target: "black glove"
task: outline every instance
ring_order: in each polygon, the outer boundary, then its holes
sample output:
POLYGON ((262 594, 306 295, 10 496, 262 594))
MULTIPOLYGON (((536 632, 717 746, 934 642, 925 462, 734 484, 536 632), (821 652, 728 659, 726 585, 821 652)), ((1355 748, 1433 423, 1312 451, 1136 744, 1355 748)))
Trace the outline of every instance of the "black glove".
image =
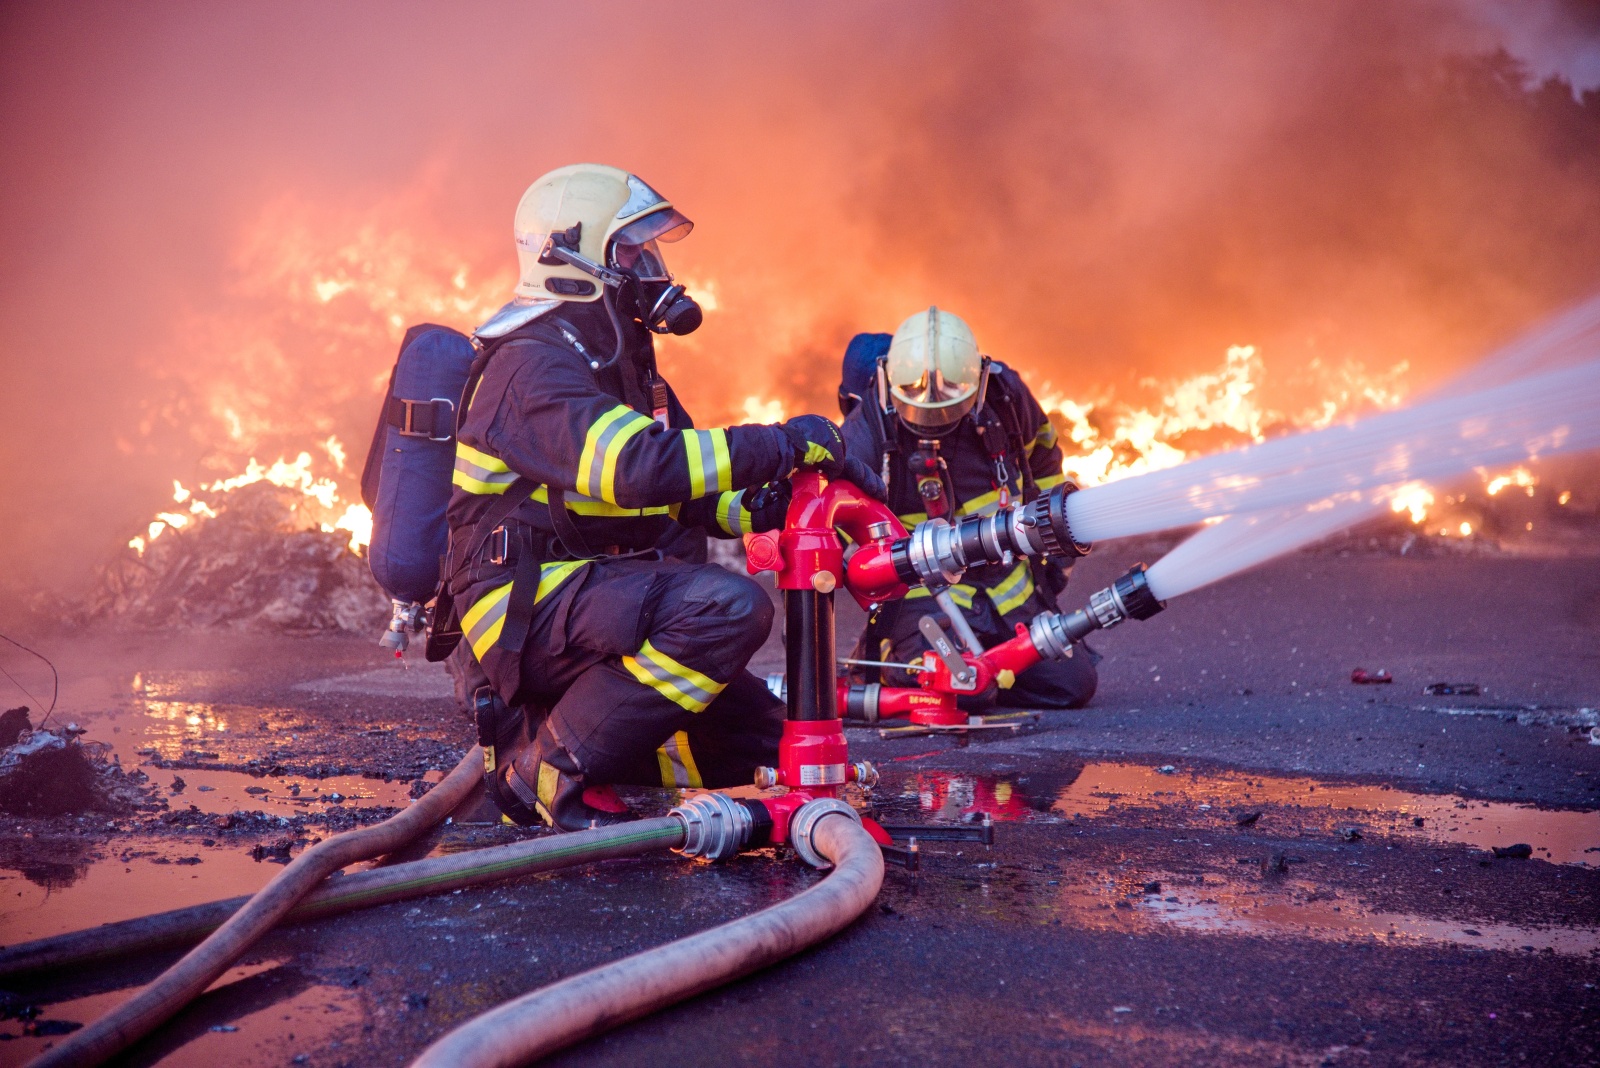
POLYGON ((795 466, 814 466, 831 480, 840 479, 851 482, 868 495, 880 501, 886 500, 886 489, 878 475, 859 459, 846 456, 846 447, 839 429, 832 421, 817 415, 803 415, 789 420, 780 426, 794 450, 795 466))
POLYGON ((786 478, 746 491, 742 506, 750 513, 751 519, 750 531, 757 533, 778 529, 784 525, 791 497, 791 485, 786 478))

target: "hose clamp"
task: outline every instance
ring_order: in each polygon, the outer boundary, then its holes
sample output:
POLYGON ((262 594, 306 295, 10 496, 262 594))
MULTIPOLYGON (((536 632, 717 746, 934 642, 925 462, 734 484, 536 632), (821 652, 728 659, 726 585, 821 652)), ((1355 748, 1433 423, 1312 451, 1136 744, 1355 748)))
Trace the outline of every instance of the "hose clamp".
POLYGON ((688 857, 703 857, 717 862, 736 855, 750 840, 753 817, 748 809, 721 793, 708 792, 700 794, 669 811, 669 815, 679 820, 684 825, 684 844, 673 851, 688 857))
POLYGON ((816 850, 813 840, 815 829, 822 820, 834 814, 847 816, 859 825, 861 821, 859 814, 848 804, 835 798, 818 798, 803 805, 792 817, 789 828, 789 840, 791 845, 804 861, 817 869, 826 869, 833 866, 833 862, 823 856, 816 850))
POLYGON ((1030 638, 1036 650, 1042 658, 1049 660, 1058 660, 1070 655, 1072 647, 1070 638, 1063 627, 1061 613, 1040 613, 1029 625, 1030 638))
POLYGON ((960 555, 955 531, 944 519, 932 519, 917 526, 911 533, 907 550, 910 563, 918 575, 924 579, 938 577, 949 583, 957 582, 965 572, 965 561, 960 555))

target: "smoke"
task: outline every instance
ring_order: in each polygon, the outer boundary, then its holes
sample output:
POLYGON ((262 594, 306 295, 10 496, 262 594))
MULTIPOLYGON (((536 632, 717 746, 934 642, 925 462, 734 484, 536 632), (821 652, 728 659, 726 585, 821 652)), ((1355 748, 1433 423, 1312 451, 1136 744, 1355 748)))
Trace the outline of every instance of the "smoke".
POLYGON ((1059 393, 1092 399, 1218 364, 1231 344, 1255 344, 1280 390, 1308 366, 1408 367, 1418 389, 1600 280, 1600 102, 1595 23, 1579 4, 1541 3, 1532 29, 1505 4, 1208 2, 1177 5, 1098 3, 527 4, 164 5, 150 8, 9 4, 0 14, 1 349, 6 372, 0 489, 10 506, 2 548, 30 583, 69 585, 138 529, 179 478, 188 483, 340 438, 358 469, 382 379, 404 325, 426 319, 466 327, 510 294, 512 209, 525 184, 552 166, 587 158, 636 170, 698 222, 694 236, 671 249, 673 269, 716 301, 699 333, 661 344, 663 365, 702 422, 739 419, 751 395, 798 410, 829 410, 844 341, 935 302, 969 319, 983 347, 1059 393))

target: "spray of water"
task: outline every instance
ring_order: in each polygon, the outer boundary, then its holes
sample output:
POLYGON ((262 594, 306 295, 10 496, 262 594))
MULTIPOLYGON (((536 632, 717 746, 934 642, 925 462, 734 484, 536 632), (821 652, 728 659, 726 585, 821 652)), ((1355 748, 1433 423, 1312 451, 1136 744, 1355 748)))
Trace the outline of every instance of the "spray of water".
POLYGON ((1187 525, 1219 516, 1289 508, 1327 500, 1376 500, 1375 490, 1409 480, 1440 481, 1474 469, 1600 446, 1600 358, 1570 368, 1531 376, 1509 384, 1440 399, 1408 409, 1382 413, 1357 423, 1274 440, 1241 450, 1204 457, 1179 466, 1087 489, 1068 498, 1068 517, 1077 536, 1093 541, 1187 525))
MULTIPOLYGON (((1328 500, 1268 512, 1228 517, 1199 531, 1151 567, 1147 576, 1153 593, 1163 600, 1194 590, 1382 514, 1393 487, 1385 487, 1361 499, 1328 500)), ((1433 394, 1438 397, 1450 397, 1506 383, 1529 373, 1563 367, 1591 357, 1600 349, 1600 293, 1530 329, 1433 394)))

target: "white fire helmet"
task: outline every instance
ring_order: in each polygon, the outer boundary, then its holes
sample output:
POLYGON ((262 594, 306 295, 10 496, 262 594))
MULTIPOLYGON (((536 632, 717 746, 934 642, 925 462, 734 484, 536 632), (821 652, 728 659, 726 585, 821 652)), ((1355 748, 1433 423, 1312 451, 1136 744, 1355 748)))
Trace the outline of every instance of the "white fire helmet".
POLYGON ((983 362, 972 331, 960 317, 934 307, 906 318, 896 330, 888 351, 886 368, 890 399, 899 416, 913 430, 937 435, 956 425, 975 405, 981 383, 983 362))
POLYGON ((602 284, 591 272, 547 254, 551 238, 596 266, 625 269, 641 280, 669 280, 657 242, 678 241, 689 233, 694 224, 637 176, 618 168, 597 164, 576 164, 554 169, 531 184, 520 200, 513 220, 520 275, 513 299, 475 332, 482 337, 499 336, 565 301, 590 302, 601 299, 602 284))

